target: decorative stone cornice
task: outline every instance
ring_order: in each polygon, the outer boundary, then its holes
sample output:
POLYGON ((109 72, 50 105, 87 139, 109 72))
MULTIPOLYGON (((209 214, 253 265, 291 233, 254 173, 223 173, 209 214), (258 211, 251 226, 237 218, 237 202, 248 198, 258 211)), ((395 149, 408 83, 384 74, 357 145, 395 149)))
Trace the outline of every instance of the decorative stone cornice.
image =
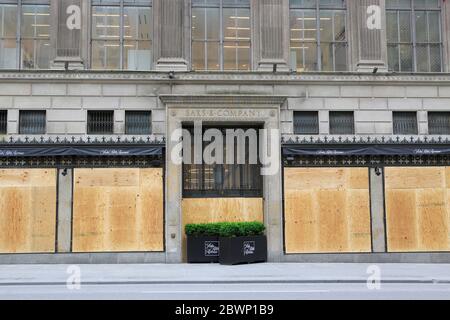
POLYGON ((443 145, 450 144, 450 135, 438 136, 431 135, 425 136, 347 136, 315 136, 293 135, 283 135, 281 140, 282 144, 287 145, 347 145, 351 144, 366 145, 393 144, 398 145, 426 144, 443 145))
POLYGON ((173 77, 169 76, 169 73, 163 72, 140 72, 118 71, 62 71, 39 70, 35 71, 0 71, 0 82, 23 82, 44 81, 57 82, 61 81, 68 82, 80 82, 84 81, 99 82, 137 82, 135 83, 162 82, 172 84, 196 83, 201 84, 221 83, 242 85, 256 83, 279 84, 308 84, 312 83, 331 84, 387 84, 391 85, 402 84, 413 84, 432 85, 445 83, 450 85, 450 73, 420 73, 412 74, 390 73, 382 73, 378 74, 342 72, 330 73, 305 73, 301 74, 289 73, 247 72, 197 72, 175 73, 173 77))
POLYGON ((244 104, 253 104, 276 105, 281 105, 286 101, 287 97, 283 96, 265 95, 212 95, 161 95, 159 96, 161 100, 164 104, 175 105, 204 104, 208 105, 215 104, 231 104, 235 105, 244 104))

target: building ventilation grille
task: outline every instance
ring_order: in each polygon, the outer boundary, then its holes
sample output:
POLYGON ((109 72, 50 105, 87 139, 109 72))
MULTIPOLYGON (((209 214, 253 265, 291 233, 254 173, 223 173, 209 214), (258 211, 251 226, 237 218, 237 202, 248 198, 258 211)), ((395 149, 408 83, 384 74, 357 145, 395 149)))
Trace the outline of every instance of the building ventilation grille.
POLYGON ((432 135, 450 135, 450 112, 430 112, 429 114, 428 112, 429 134, 432 135))
POLYGON ((147 135, 151 134, 151 111, 127 111, 126 114, 126 118, 125 123, 126 121, 125 130, 126 134, 131 135, 147 135))
POLYGON ((393 130, 395 135, 414 135, 418 134, 417 113, 415 112, 393 112, 393 130))
POLYGON ((19 134, 30 134, 34 135, 39 134, 45 134, 46 130, 46 111, 38 110, 40 111, 20 111, 19 120, 19 134))
POLYGON ((352 135, 355 133, 354 118, 354 112, 330 112, 329 116, 330 126, 330 134, 337 135, 352 135))
POLYGON ((1 110, 0 113, 0 134, 6 134, 7 132, 7 111, 5 110, 1 110))
POLYGON ((294 130, 295 134, 319 134, 319 123, 318 112, 300 111, 298 112, 294 112, 294 130))

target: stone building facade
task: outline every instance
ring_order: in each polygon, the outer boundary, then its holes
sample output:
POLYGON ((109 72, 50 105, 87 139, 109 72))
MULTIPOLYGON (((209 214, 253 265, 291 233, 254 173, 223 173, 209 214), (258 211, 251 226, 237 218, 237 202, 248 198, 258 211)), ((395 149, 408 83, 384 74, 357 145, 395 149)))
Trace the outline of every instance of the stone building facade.
POLYGON ((262 220, 267 226, 269 261, 296 262, 450 262, 450 206, 447 194, 450 182, 450 28, 450 4, 441 0, 134 0, 4 0, 0 2, 0 192, 0 263, 74 263, 183 262, 185 253, 183 227, 186 223, 225 220, 262 220), (174 131, 199 120, 214 128, 253 127, 280 130, 280 170, 276 175, 263 176, 256 194, 246 192, 245 169, 241 169, 237 187, 205 187, 210 179, 218 182, 205 167, 188 169, 171 161, 171 152, 178 141, 171 138, 174 131))

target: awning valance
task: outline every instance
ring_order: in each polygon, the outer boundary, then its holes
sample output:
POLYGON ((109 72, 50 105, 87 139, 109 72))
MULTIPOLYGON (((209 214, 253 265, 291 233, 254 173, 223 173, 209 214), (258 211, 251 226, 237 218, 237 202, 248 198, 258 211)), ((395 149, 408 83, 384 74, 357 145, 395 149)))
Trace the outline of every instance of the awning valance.
POLYGON ((287 145, 283 146, 283 156, 303 156, 307 155, 314 156, 356 156, 360 155, 363 156, 386 155, 403 155, 408 156, 415 155, 419 156, 426 155, 450 155, 450 145, 388 145, 302 145, 287 145))
POLYGON ((159 156, 163 154, 163 146, 150 146, 146 145, 138 146, 80 146, 66 145, 20 146, 10 145, 12 146, 0 146, 0 157, 32 157, 55 156, 105 156, 103 157, 112 156, 159 156))

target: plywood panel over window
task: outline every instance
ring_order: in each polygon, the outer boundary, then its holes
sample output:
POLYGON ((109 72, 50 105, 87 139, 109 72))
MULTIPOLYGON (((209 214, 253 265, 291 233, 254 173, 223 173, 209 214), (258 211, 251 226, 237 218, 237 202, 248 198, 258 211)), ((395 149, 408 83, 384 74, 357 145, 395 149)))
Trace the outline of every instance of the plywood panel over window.
POLYGON ((56 170, 38 169, 5 169, 0 171, 0 253, 51 253, 55 252, 56 224, 56 170))
POLYGON ((371 252, 371 229, 368 168, 284 168, 285 223, 285 241, 286 253, 290 254, 297 253, 338 253, 371 252))
POLYGON ((385 173, 387 236, 389 252, 419 252, 450 251, 450 209, 449 205, 450 167, 411 167, 407 168, 386 168, 385 173))
POLYGON ((228 222, 250 222, 257 221, 264 222, 263 198, 187 198, 182 200, 183 224, 183 247, 186 248, 186 238, 184 232, 184 225, 192 223, 205 223, 228 222))
POLYGON ((75 169, 74 174, 73 238, 73 252, 141 252, 164 251, 163 238, 163 230, 164 226, 163 217, 163 178, 162 169, 158 168, 140 169, 136 168, 130 169, 75 169))

